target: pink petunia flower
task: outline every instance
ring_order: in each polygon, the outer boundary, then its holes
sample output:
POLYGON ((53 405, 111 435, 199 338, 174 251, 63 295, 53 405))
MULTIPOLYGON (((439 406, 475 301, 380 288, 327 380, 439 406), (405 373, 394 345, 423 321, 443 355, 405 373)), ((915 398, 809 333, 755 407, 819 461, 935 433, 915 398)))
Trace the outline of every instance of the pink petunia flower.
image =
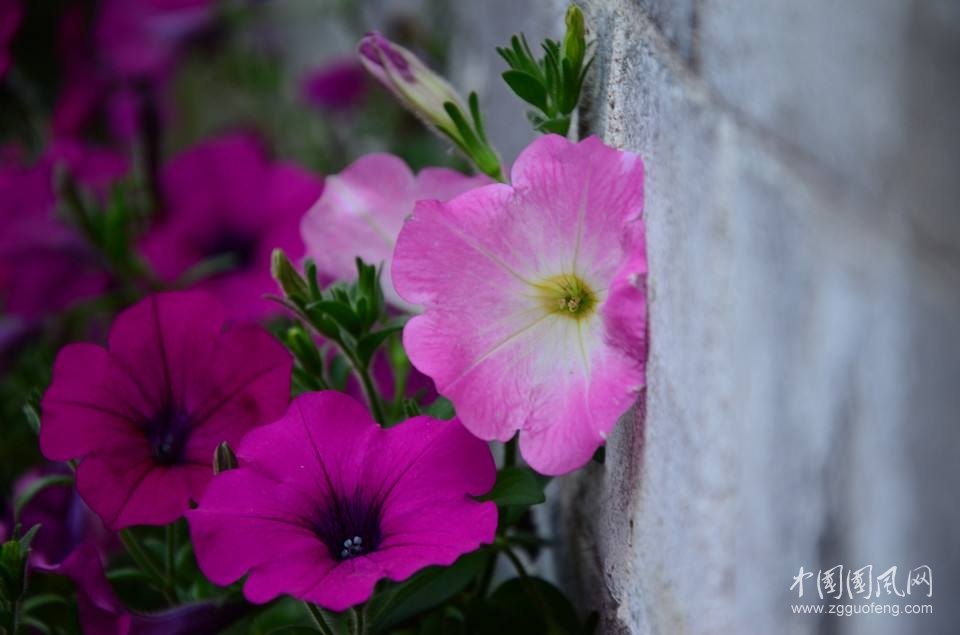
POLYGON ((243 592, 252 603, 264 603, 284 593, 338 612, 367 600, 379 579, 402 580, 428 565, 449 565, 461 555, 493 540, 498 514, 493 502, 481 503, 470 497, 488 492, 495 480, 495 467, 489 448, 456 422, 417 417, 388 429, 380 428, 358 402, 342 393, 326 391, 299 396, 282 419, 248 434, 237 452, 240 468, 218 474, 209 485, 197 508, 187 513, 199 566, 213 582, 226 586, 248 573, 243 592))
POLYGON ((139 524, 164 525, 181 517, 192 499, 197 500, 212 475, 211 461, 216 446, 224 440, 235 446, 248 430, 281 416, 289 400, 292 361, 286 350, 263 329, 253 324, 224 329, 224 310, 216 300, 203 292, 172 292, 150 296, 117 316, 109 333, 108 348, 86 343, 70 344, 60 351, 54 365, 52 381, 42 400, 40 447, 46 457, 57 460, 80 459, 76 477, 77 488, 84 500, 112 530, 139 524))
POLYGON ((391 285, 390 262, 396 239, 405 218, 413 211, 416 201, 426 199, 447 200, 470 189, 492 182, 485 176, 467 176, 445 168, 428 168, 415 175, 401 158, 387 154, 369 154, 357 160, 339 174, 327 178, 324 193, 303 219, 301 230, 308 256, 314 259, 320 272, 334 279, 352 279, 356 274, 355 258, 359 256, 368 263, 385 263, 382 277, 385 299, 394 306, 406 310, 414 308, 399 297, 391 285))
POLYGON ((81 545, 59 566, 37 566, 41 572, 64 576, 73 581, 77 594, 77 610, 83 632, 92 635, 205 635, 218 632, 248 612, 246 608, 236 603, 222 605, 214 602, 198 602, 185 604, 152 614, 143 614, 129 610, 118 598, 105 574, 100 556, 90 545, 81 545))
POLYGON ((0 79, 6 74, 11 62, 10 56, 8 48, 18 28, 22 18, 23 10, 21 4, 21 0, 0 0, 0 79))
POLYGON ((199 286, 219 297, 225 304, 232 318, 254 320, 279 312, 280 307, 262 296, 276 292, 276 286, 270 274, 270 261, 273 248, 282 248, 294 259, 304 253, 298 229, 302 216, 323 192, 323 181, 293 163, 272 163, 260 143, 251 135, 236 133, 204 142, 174 157, 163 169, 160 180, 165 209, 161 223, 147 234, 142 246, 144 254, 164 280, 171 282, 202 261, 217 257, 227 257, 232 261, 230 270, 204 280, 199 286))
POLYGON ((126 159, 114 153, 86 147, 73 142, 61 141, 49 148, 35 164, 26 167, 13 157, 0 158, 0 303, 3 311, 28 321, 65 307, 77 300, 94 296, 104 290, 108 281, 100 262, 78 232, 58 218, 54 185, 55 174, 58 169, 66 170, 81 186, 104 195, 108 185, 127 170, 126 159))
POLYGON ((475 189, 446 203, 421 202, 400 233, 393 261, 393 283, 403 300, 424 305, 424 313, 406 324, 404 345, 414 366, 435 380, 438 391, 450 399, 464 425, 481 439, 509 440, 519 429, 521 454, 533 468, 545 474, 563 474, 586 463, 644 386, 646 349, 645 252, 642 217, 643 167, 637 155, 613 150, 594 137, 574 144, 554 134, 535 140, 517 160, 512 172, 513 186, 497 184, 475 189))

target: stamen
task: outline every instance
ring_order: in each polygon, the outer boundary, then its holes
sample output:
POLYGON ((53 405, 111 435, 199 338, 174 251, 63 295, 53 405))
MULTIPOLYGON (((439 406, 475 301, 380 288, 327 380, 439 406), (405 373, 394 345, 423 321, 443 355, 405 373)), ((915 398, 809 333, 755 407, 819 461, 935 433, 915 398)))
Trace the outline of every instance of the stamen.
POLYGON ((597 302, 596 295, 583 279, 574 274, 561 274, 543 280, 536 285, 544 307, 549 312, 572 317, 579 320, 587 317, 592 314, 597 302))

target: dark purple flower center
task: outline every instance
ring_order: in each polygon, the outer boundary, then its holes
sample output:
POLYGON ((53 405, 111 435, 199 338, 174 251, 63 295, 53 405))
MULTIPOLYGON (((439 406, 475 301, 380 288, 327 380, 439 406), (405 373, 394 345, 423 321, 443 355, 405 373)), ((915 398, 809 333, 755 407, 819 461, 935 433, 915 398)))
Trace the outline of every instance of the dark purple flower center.
POLYGON ((221 257, 230 257, 232 266, 241 269, 245 269, 255 264, 255 258, 257 253, 258 241, 257 236, 234 230, 226 229, 218 232, 215 238, 204 249, 205 254, 208 258, 221 257))
POLYGON ((158 464, 167 466, 178 465, 186 462, 186 445, 191 429, 191 421, 189 416, 182 407, 166 405, 146 424, 145 432, 150 445, 151 452, 158 464))
POLYGON ((337 561, 342 561, 374 551, 378 548, 382 539, 380 527, 381 510, 379 504, 371 502, 361 495, 352 496, 336 496, 324 506, 314 523, 313 528, 316 534, 326 546, 332 558, 337 561))

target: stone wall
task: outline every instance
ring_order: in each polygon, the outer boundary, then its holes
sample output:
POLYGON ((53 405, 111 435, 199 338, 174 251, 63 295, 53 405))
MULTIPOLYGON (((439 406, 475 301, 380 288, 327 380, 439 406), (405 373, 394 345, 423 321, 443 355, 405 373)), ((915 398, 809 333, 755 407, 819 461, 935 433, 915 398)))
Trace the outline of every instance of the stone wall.
MULTIPOLYGON (((609 441, 606 462, 558 482, 554 514, 561 552, 559 578, 587 609, 601 609, 603 633, 798 633, 948 633, 960 622, 960 509, 955 491, 960 477, 960 173, 960 3, 928 0, 590 0, 583 2, 598 50, 585 122, 610 145, 639 152, 645 161, 651 346, 645 404, 623 421, 609 441), (814 573, 840 564, 846 569, 872 565, 874 576, 896 565, 902 591, 907 569, 928 564, 934 579, 934 597, 895 598, 898 605, 932 603, 933 616, 793 615, 798 590, 789 590, 801 567, 814 573)), ((802 601, 820 604, 814 578, 809 578, 802 601)))

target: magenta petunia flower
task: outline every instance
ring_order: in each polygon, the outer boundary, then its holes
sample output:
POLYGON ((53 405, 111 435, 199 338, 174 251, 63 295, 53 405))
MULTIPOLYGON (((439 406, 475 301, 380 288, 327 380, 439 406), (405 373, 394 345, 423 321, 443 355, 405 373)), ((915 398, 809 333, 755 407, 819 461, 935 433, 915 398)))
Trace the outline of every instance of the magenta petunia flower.
POLYGON ((302 89, 304 99, 311 104, 328 111, 349 111, 361 102, 369 86, 364 68, 359 61, 351 58, 333 60, 314 70, 304 79, 302 89))
POLYGON ((356 275, 355 257, 359 256, 368 263, 385 263, 382 277, 385 299, 396 307, 408 310, 413 308, 396 294, 390 281, 390 261, 396 239, 404 220, 413 210, 416 201, 424 199, 447 200, 465 191, 492 182, 485 176, 467 176, 445 168, 428 168, 415 175, 401 158, 387 154, 369 154, 357 160, 339 174, 327 178, 324 193, 303 219, 301 230, 308 256, 314 259, 320 272, 334 279, 353 279, 356 275))
POLYGON ((107 286, 108 280, 100 261, 77 231, 58 218, 54 185, 55 172, 59 169, 66 170, 83 187, 102 195, 110 183, 123 175, 127 168, 125 158, 112 152, 85 147, 73 142, 60 141, 48 149, 34 165, 24 166, 14 157, 0 157, 0 305, 3 311, 28 321, 63 308, 77 300, 97 295, 107 286))
POLYGON ((198 562, 203 572, 216 584, 227 585, 247 574, 243 593, 253 603, 264 603, 284 593, 338 612, 367 600, 379 579, 402 580, 428 565, 449 565, 461 555, 493 540, 498 514, 493 502, 478 503, 472 496, 484 494, 494 485, 495 467, 489 448, 456 422, 417 417, 388 429, 380 428, 357 401, 335 390, 300 395, 282 419, 248 434, 237 452, 240 468, 218 474, 209 485, 197 508, 187 513, 198 562))
POLYGON ((211 24, 215 16, 215 0, 103 0, 95 26, 95 39, 100 56, 111 69, 121 77, 138 79, 158 73, 172 65, 185 42, 199 31, 211 24))
POLYGON ((165 208, 161 222, 147 234, 142 246, 145 255, 163 279, 171 282, 204 260, 219 257, 231 259, 230 270, 207 279, 199 286, 222 299, 232 317, 245 320, 258 319, 280 311, 280 307, 262 296, 276 292, 276 285, 270 275, 271 252, 275 248, 282 248, 293 258, 298 258, 304 253, 298 229, 302 216, 323 192, 323 181, 293 163, 272 163, 257 139, 250 135, 237 133, 204 142, 176 156, 163 168, 160 179, 165 208))
POLYGON ((646 349, 645 250, 642 219, 643 167, 637 155, 613 150, 594 137, 575 144, 551 134, 534 141, 517 160, 512 172, 513 186, 497 184, 475 189, 446 203, 421 202, 400 233, 393 261, 393 282, 401 297, 426 309, 405 326, 404 344, 413 365, 435 380, 438 391, 452 401, 464 426, 483 439, 509 440, 519 429, 521 453, 532 467, 545 474, 562 474, 586 463, 644 386, 646 349))
POLYGON ((51 120, 52 134, 58 138, 79 138, 90 127, 99 127, 117 141, 128 143, 137 135, 148 113, 160 120, 167 114, 165 104, 172 67, 160 67, 150 74, 132 81, 120 75, 115 67, 103 59, 93 39, 85 8, 74 4, 63 12, 58 29, 58 52, 63 70, 63 80, 51 120))
POLYGON ((112 530, 138 524, 166 524, 182 516, 191 499, 197 500, 212 475, 212 458, 216 446, 224 440, 235 447, 248 430, 281 416, 288 402, 292 361, 286 350, 263 329, 253 324, 224 329, 224 308, 206 293, 191 291, 152 295, 120 314, 110 329, 107 348, 81 342, 63 347, 55 361, 51 385, 43 397, 40 442, 43 455, 56 460, 80 459, 75 482, 84 500, 112 530))
POLYGON ((0 0, 0 79, 6 74, 11 62, 9 51, 9 46, 19 26, 22 17, 23 11, 20 0, 0 0))

